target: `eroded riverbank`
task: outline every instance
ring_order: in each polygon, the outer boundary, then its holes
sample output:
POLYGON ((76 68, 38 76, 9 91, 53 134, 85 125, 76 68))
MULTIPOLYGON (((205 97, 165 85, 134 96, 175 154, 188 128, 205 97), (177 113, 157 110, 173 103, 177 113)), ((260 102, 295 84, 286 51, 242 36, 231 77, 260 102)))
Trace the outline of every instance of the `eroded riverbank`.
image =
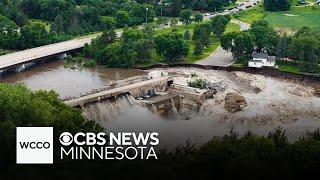
POLYGON ((196 74, 198 78, 206 79, 210 83, 219 83, 224 88, 216 94, 213 99, 206 99, 198 111, 194 108, 185 109, 178 112, 184 116, 187 114, 188 118, 164 118, 150 111, 146 108, 132 103, 125 99, 120 100, 115 103, 96 103, 83 111, 89 118, 94 115, 105 128, 109 131, 145 131, 143 132, 155 131, 159 132, 163 145, 173 146, 177 144, 182 144, 188 140, 195 143, 204 143, 214 136, 221 136, 228 133, 232 129, 238 133, 243 134, 249 131, 261 135, 266 135, 275 128, 280 127, 285 129, 290 140, 294 140, 303 135, 308 131, 312 131, 320 127, 320 98, 313 95, 313 87, 287 81, 283 79, 278 79, 261 75, 253 74, 237 71, 232 72, 217 70, 209 70, 197 68, 160 68, 146 71, 158 71, 167 72, 174 77, 174 83, 180 84, 186 86, 193 76, 196 74), (233 92, 243 95, 247 102, 247 106, 240 111, 235 113, 228 112, 224 107, 226 94, 233 92))

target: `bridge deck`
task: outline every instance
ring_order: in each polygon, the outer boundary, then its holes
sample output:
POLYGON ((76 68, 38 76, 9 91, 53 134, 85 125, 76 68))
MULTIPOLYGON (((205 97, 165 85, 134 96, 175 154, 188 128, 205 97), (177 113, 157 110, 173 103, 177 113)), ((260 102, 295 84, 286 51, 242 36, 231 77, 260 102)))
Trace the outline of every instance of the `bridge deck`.
POLYGON ((57 54, 63 53, 72 50, 78 49, 84 47, 85 43, 90 44, 93 37, 92 35, 92 37, 88 37, 84 38, 71 40, 52 44, 34 48, 12 53, 6 55, 0 56, 0 69, 6 68, 15 65, 30 61, 37 59, 46 57, 57 54))
POLYGON ((116 96, 122 94, 127 93, 133 90, 136 90, 140 88, 144 88, 154 86, 161 84, 167 84, 167 82, 171 80, 171 77, 165 76, 166 77, 161 77, 154 79, 152 79, 127 85, 125 86, 119 87, 112 89, 100 92, 94 94, 88 95, 70 100, 64 101, 65 104, 72 106, 80 106, 84 104, 96 101, 98 101, 100 97, 101 100, 109 97, 116 96))

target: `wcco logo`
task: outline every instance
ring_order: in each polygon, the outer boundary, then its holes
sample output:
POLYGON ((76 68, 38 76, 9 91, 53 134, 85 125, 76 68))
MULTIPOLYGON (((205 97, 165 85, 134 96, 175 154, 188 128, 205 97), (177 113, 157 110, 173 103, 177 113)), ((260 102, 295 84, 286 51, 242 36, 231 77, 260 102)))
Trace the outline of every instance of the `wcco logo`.
POLYGON ((17 164, 53 164, 53 128, 51 127, 17 127, 16 130, 16 142, 17 154, 16 159, 17 164))

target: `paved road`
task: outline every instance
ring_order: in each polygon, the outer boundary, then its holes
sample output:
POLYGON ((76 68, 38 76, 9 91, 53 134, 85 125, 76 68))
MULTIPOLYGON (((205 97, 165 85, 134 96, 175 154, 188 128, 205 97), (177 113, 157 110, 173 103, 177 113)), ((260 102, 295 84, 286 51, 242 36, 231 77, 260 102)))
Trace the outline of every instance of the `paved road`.
MULTIPOLYGON (((228 52, 225 50, 220 46, 220 47, 210 55, 208 57, 196 62, 195 64, 206 65, 219 66, 224 67, 229 66, 233 64, 233 57, 231 52, 228 52)), ((233 20, 230 22, 240 25, 240 31, 247 30, 250 28, 250 24, 237 20, 233 20)))
MULTIPOLYGON (((220 66, 224 67, 229 66, 233 64, 233 60, 232 53, 225 50, 220 46, 219 48, 210 55, 208 57, 198 61, 194 64, 207 65, 220 66)), ((220 15, 225 15, 234 13, 251 8, 251 7, 255 6, 254 4, 259 2, 259 0, 249 0, 249 1, 241 3, 239 3, 238 7, 226 12, 218 13, 204 16, 205 19, 210 19, 215 16, 220 15)), ((250 29, 250 24, 237 20, 233 20, 230 22, 240 25, 240 29, 241 31, 250 29)))
POLYGON ((208 14, 210 13, 205 13, 204 15, 204 19, 210 19, 215 16, 220 15, 224 15, 236 13, 240 11, 242 11, 250 8, 259 4, 262 0, 258 1, 260 0, 249 0, 245 2, 240 2, 236 8, 234 8, 231 10, 226 11, 218 13, 215 13, 211 14, 213 13, 208 14))
POLYGON ((6 68, 17 64, 26 63, 33 60, 57 54, 66 52, 71 50, 78 49, 84 47, 85 43, 90 44, 93 37, 94 36, 87 36, 89 37, 80 38, 72 40, 56 43, 48 45, 30 49, 25 50, 5 55, 1 56, 0 57, 0 69, 6 68))

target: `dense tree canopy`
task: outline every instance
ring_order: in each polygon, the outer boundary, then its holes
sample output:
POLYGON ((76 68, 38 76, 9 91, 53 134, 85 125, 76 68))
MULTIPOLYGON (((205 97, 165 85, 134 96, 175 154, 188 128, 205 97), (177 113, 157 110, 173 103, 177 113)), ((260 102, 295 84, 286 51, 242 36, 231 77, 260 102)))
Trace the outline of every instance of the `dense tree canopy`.
POLYGON ((226 50, 231 50, 231 51, 233 55, 234 59, 239 60, 248 60, 251 56, 252 53, 254 49, 254 39, 249 31, 241 31, 239 32, 233 32, 225 34, 221 39, 221 46, 226 50))
POLYGON ((264 6, 267 11, 284 11, 289 10, 291 6, 290 1, 291 0, 264 0, 264 6))
POLYGON ((177 61, 181 60, 188 55, 189 51, 189 46, 181 34, 173 33, 166 33, 168 34, 164 34, 158 35, 155 39, 155 46, 157 54, 162 55, 164 56, 167 61, 177 61))
POLYGON ((211 24, 213 29, 213 33, 214 32, 216 36, 220 38, 224 32, 226 28, 226 26, 229 22, 231 18, 229 17, 231 16, 224 16, 218 15, 220 16, 216 16, 211 19, 211 24))
POLYGON ((14 162, 15 156, 14 151, 15 153, 15 128, 18 126, 53 126, 55 130, 55 139, 58 140, 58 137, 62 132, 67 131, 71 133, 93 131, 100 131, 103 129, 98 125, 91 121, 86 121, 84 117, 82 116, 80 111, 72 107, 66 105, 58 99, 58 94, 52 91, 39 91, 33 92, 22 85, 14 85, 0 84, 0 139, 1 145, 0 166, 9 162, 14 162))
POLYGON ((319 71, 320 57, 320 33, 319 31, 315 31, 309 28, 305 27, 304 27, 296 33, 290 45, 290 50, 289 50, 292 57, 296 60, 300 62, 302 70, 308 72, 315 73, 319 71))
POLYGON ((181 21, 185 24, 187 25, 191 23, 192 21, 191 17, 192 15, 192 10, 188 9, 184 10, 182 10, 180 14, 180 21, 181 21))
POLYGON ((268 22, 267 22, 264 20, 257 20, 259 21, 254 21, 251 26, 250 32, 253 36, 254 40, 254 43, 256 47, 256 51, 259 52, 263 51, 267 52, 271 55, 275 55, 276 53, 277 46, 279 39, 279 35, 272 29, 274 28, 269 27, 268 22))

